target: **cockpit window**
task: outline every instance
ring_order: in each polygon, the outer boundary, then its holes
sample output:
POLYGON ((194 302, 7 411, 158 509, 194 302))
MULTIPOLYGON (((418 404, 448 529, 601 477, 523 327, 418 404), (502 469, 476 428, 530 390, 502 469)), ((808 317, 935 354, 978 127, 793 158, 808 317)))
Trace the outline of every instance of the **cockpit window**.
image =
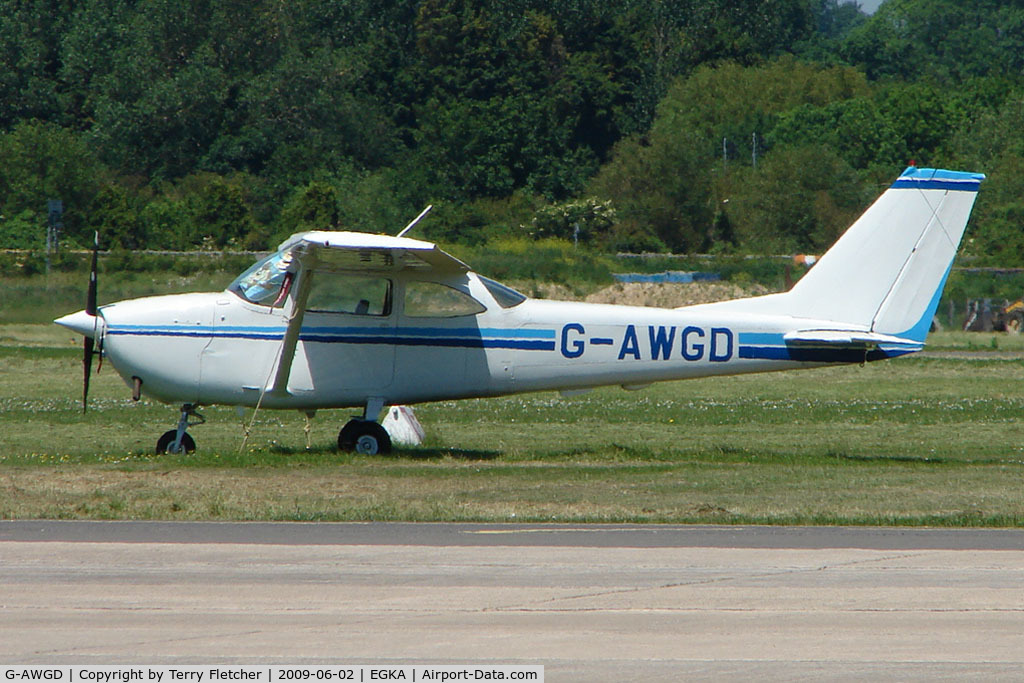
POLYGON ((354 273, 342 273, 325 270, 318 270, 314 273, 307 300, 307 310, 312 312, 349 314, 367 316, 389 316, 391 309, 391 280, 377 276, 354 273))
POLYGON ((511 288, 482 276, 478 276, 480 280, 499 305, 504 308, 511 308, 520 304, 528 298, 519 292, 511 288))
POLYGON ((228 289, 249 302, 261 305, 276 307, 282 306, 287 296, 294 278, 293 255, 290 251, 274 253, 253 265, 233 282, 228 289))

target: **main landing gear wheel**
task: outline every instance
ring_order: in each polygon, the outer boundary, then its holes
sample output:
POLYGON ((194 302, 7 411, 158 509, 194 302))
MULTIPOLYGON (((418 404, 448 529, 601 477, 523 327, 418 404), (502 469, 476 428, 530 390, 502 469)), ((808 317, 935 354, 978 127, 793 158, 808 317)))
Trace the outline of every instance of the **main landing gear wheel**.
POLYGON ((356 452, 365 455, 388 454, 391 450, 391 440, 386 430, 376 422, 368 420, 352 419, 340 430, 338 438, 338 446, 339 450, 356 452))
POLYGON ((177 436, 177 430, 173 429, 164 433, 157 442, 156 451, 157 455, 170 454, 190 454, 195 452, 196 446, 194 439, 187 433, 182 434, 180 451, 174 452, 172 448, 177 436))

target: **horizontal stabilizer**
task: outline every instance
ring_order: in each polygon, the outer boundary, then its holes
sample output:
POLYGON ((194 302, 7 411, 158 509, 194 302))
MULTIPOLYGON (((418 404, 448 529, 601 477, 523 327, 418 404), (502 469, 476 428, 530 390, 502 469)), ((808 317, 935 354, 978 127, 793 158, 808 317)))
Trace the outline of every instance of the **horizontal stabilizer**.
POLYGON ((863 331, 835 330, 819 330, 800 330, 785 334, 783 338, 787 345, 823 347, 849 349, 869 349, 881 346, 904 348, 908 350, 918 350, 923 347, 923 343, 910 339, 879 333, 863 331))

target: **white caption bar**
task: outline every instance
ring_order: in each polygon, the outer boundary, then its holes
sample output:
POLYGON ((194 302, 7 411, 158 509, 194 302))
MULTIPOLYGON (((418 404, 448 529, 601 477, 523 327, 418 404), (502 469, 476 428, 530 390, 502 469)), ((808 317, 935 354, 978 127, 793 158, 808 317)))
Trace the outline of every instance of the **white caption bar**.
POLYGON ((388 681, 444 683, 470 681, 521 681, 544 683, 544 667, 537 665, 410 665, 382 666, 378 665, 290 666, 275 665, 269 666, 151 666, 147 665, 115 666, 0 666, 0 683, 215 683, 238 682, 279 683, 330 683, 388 681))

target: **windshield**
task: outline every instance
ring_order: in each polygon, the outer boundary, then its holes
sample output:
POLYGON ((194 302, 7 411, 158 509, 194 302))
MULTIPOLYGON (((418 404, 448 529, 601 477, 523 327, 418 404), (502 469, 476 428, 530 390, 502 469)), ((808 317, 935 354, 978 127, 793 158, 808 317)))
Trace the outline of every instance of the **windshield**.
POLYGON ((275 307, 283 305, 294 276, 293 256, 290 251, 274 253, 255 264, 238 277, 228 288, 228 289, 251 303, 275 307))

